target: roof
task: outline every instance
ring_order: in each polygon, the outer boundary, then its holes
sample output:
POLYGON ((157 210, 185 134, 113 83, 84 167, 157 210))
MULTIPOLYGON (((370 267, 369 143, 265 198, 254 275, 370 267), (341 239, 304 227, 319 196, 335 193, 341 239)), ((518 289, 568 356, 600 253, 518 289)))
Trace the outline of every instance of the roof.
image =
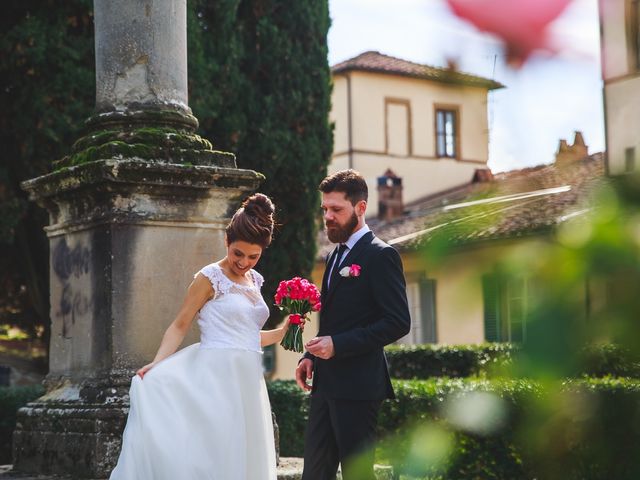
POLYGON ((481 87, 491 90, 505 87, 502 84, 493 80, 461 72, 448 68, 440 68, 412 62, 383 54, 376 51, 367 51, 357 56, 332 66, 332 72, 336 74, 351 71, 363 71, 404 76, 441 82, 481 87))
MULTIPOLYGON (((368 218, 366 222, 378 237, 400 250, 412 250, 432 240, 437 236, 451 245, 466 245, 485 241, 516 238, 531 235, 547 233, 560 223, 581 216, 590 209, 589 199, 596 186, 606 181, 603 154, 598 153, 568 164, 551 164, 496 174, 491 181, 468 183, 408 204, 402 217, 389 221, 383 221, 376 218, 368 218)), ((319 237, 319 255, 324 256, 332 249, 322 231, 319 237)))

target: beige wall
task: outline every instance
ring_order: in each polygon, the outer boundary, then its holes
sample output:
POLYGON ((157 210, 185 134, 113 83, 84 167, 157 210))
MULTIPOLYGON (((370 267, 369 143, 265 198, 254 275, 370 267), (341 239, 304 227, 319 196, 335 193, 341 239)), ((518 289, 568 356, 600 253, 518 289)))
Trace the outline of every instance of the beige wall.
POLYGON ((640 123, 640 73, 627 37, 627 27, 625 15, 628 15, 629 0, 600 0, 603 77, 605 82, 605 114, 606 120, 608 169, 611 174, 619 174, 627 171, 626 162, 627 149, 636 149, 631 153, 635 158, 635 171, 640 170, 640 139, 637 134, 640 123))
MULTIPOLYGON (((405 204, 431 194, 469 183, 472 179, 474 171, 482 165, 449 159, 426 160, 409 157, 402 158, 369 154, 353 154, 352 167, 362 173, 366 180, 369 187, 369 198, 367 212, 367 216, 376 216, 378 209, 377 178, 390 168, 403 179, 403 200, 405 204)), ((348 167, 348 160, 347 155, 341 155, 333 159, 328 171, 331 173, 348 167)))
POLYGON ((351 167, 360 171, 367 179, 371 192, 369 214, 377 214, 376 178, 390 168, 403 179, 404 189, 403 200, 407 203, 429 194, 470 181, 476 168, 485 168, 488 156, 487 89, 463 86, 405 77, 362 72, 334 75, 331 119, 335 124, 335 139, 333 159, 329 167, 329 173, 351 167), (435 140, 435 106, 458 109, 458 159, 437 158, 435 140), (349 147, 348 94, 351 90, 351 156, 349 147))
POLYGON ((334 76, 333 80, 332 103, 332 108, 330 112, 330 122, 335 123, 334 136, 334 152, 345 152, 349 150, 348 135, 348 92, 347 79, 342 76, 334 76))
POLYGON ((629 62, 626 33, 625 10, 625 3, 630 0, 600 0, 601 18, 602 63, 603 75, 606 80, 621 76, 630 73, 629 68, 629 62))
POLYGON ((436 338, 438 344, 453 344, 482 343, 484 338, 482 288, 479 273, 476 269, 477 261, 475 252, 469 252, 450 256, 445 265, 436 268, 432 268, 416 254, 404 256, 405 269, 407 276, 422 274, 428 278, 436 280, 436 338))
POLYGON ((423 277, 436 280, 436 338, 438 344, 451 344, 480 343, 484 341, 484 320, 481 275, 490 269, 491 261, 505 254, 511 248, 511 244, 465 249, 449 255, 445 261, 434 266, 420 253, 403 254, 403 262, 407 279, 423 277))
POLYGON ((635 148, 635 171, 640 170, 640 137, 638 133, 640 129, 640 75, 635 77, 605 85, 607 137, 607 150, 608 166, 610 174, 617 174, 626 172, 626 152, 628 148, 635 148))

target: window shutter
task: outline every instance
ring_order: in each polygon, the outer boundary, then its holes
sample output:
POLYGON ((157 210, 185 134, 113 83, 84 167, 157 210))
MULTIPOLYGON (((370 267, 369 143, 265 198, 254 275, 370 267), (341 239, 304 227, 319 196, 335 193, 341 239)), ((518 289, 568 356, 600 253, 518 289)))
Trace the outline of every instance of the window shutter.
POLYGON ((263 373, 268 376, 272 374, 275 368, 276 354, 276 350, 275 345, 271 345, 263 347, 262 363, 263 369, 263 373))
POLYGON ((499 280, 497 275, 493 274, 487 274, 482 276, 483 303, 484 305, 484 323, 485 341, 492 342, 496 342, 501 340, 500 335, 501 328, 500 323, 499 280))
POLYGON ((422 327, 422 336, 421 343, 437 343, 436 326, 436 279, 420 279, 420 311, 422 327))

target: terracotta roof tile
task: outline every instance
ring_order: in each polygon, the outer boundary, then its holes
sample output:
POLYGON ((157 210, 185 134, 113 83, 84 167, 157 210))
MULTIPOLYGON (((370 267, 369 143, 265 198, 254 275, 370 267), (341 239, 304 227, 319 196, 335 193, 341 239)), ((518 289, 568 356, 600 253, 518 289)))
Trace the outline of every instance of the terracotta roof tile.
MULTIPOLYGON (((603 154, 595 154, 570 164, 560 166, 553 164, 496 174, 492 181, 468 184, 413 202, 407 206, 403 217, 387 222, 372 218, 367 219, 367 223, 377 236, 401 250, 411 250, 428 241, 437 233, 444 236, 450 244, 466 244, 481 241, 518 237, 546 232, 569 218, 577 217, 588 210, 590 197, 596 187, 606 181, 603 154)), ((319 256, 324 256, 333 248, 321 231, 318 238, 319 246, 319 256)))
POLYGON ((332 73, 339 73, 354 70, 393 74, 431 80, 440 82, 482 87, 492 90, 505 87, 501 84, 493 80, 445 68, 440 68, 416 63, 383 54, 376 51, 367 51, 357 56, 332 66, 332 73))

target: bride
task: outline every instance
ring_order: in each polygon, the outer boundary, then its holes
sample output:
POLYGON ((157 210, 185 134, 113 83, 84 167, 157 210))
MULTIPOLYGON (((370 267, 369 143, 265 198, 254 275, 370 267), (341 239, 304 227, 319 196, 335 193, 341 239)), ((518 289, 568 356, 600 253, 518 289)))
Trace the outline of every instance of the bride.
POLYGON ((253 269, 263 251, 272 241, 274 205, 264 194, 254 194, 236 212, 226 229, 227 255, 216 263, 209 264, 196 273, 177 316, 167 329, 153 361, 139 369, 132 380, 130 391, 130 408, 118 463, 111 475, 110 480, 276 480, 276 469, 274 439, 271 412, 262 370, 261 347, 280 342, 288 325, 274 330, 260 330, 270 313, 260 293, 264 278, 253 269), (201 342, 176 352, 196 315, 201 332, 201 342))

